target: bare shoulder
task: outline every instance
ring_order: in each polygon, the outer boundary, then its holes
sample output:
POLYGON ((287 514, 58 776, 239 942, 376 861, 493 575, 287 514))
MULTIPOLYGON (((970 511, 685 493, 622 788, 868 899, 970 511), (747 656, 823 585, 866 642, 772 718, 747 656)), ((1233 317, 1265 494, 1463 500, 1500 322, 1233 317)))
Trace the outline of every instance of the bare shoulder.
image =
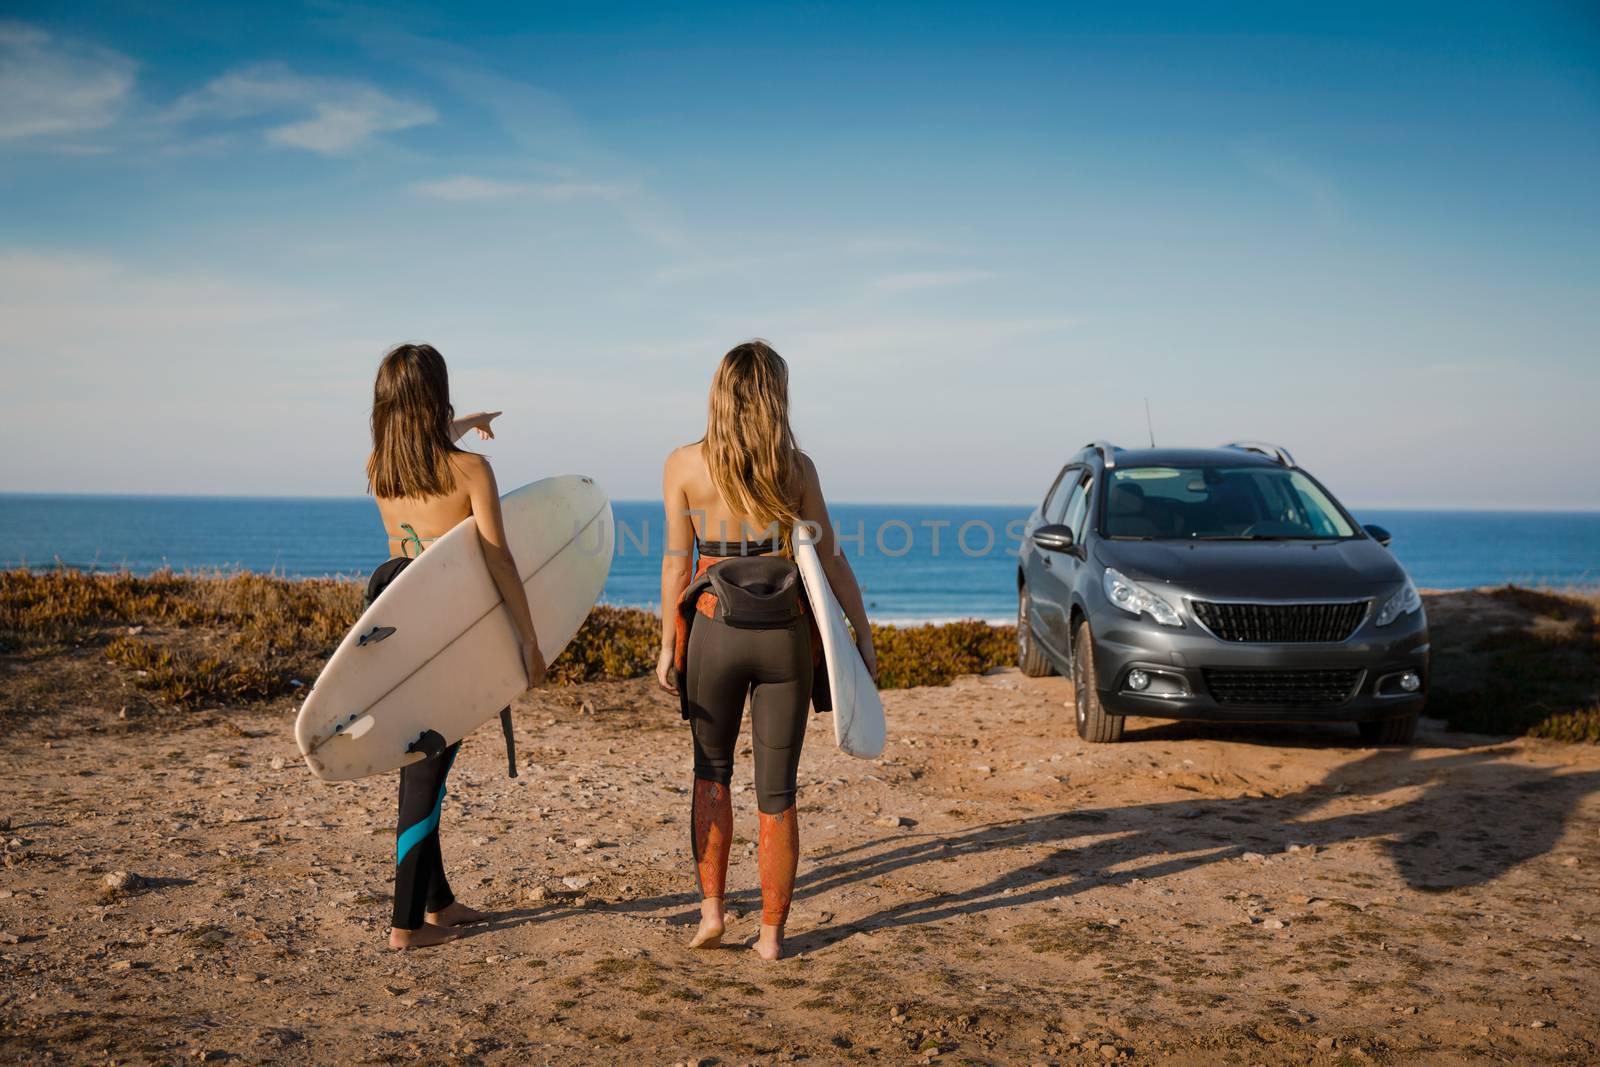
POLYGON ((451 455, 450 460, 457 475, 469 485, 473 485, 493 480, 493 473, 487 457, 475 453, 462 451, 451 455))
POLYGON ((803 451, 797 450, 798 471, 804 490, 809 491, 820 488, 820 477, 817 469, 811 457, 803 451))
POLYGON ((668 467, 677 466, 690 466, 702 461, 702 447, 700 442, 692 442, 678 447, 669 453, 666 462, 668 467))
POLYGON ((703 465, 703 461, 700 444, 696 442, 678 447, 668 454, 664 466, 664 476, 668 481, 689 479, 699 467, 703 465))

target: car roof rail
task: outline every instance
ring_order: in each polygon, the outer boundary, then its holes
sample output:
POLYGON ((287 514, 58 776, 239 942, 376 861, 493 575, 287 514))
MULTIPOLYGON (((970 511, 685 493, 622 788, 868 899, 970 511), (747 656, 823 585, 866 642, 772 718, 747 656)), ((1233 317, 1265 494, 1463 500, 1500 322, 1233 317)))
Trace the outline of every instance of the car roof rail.
POLYGON ((1083 451, 1095 450, 1099 452, 1103 460, 1104 467, 1111 470, 1116 466, 1114 454, 1119 448, 1106 440, 1096 440, 1084 446, 1083 451))
POLYGON ((1287 449, 1280 446, 1265 442, 1249 440, 1226 443, 1220 447, 1253 452, 1263 455, 1286 467, 1295 468, 1296 464, 1293 457, 1287 449))

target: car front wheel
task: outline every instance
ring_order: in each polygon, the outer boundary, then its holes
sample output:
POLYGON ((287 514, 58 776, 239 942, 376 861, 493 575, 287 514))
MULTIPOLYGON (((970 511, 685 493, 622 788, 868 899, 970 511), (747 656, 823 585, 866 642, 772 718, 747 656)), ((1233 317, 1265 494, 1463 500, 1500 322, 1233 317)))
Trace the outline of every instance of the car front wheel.
POLYGON ((1017 647, 1018 663, 1022 673, 1030 677, 1043 677, 1054 673, 1054 669, 1035 638, 1031 628, 1030 598, 1026 586, 1021 586, 1018 593, 1017 634, 1017 647))
POLYGON ((1102 706, 1098 694, 1091 634, 1087 621, 1082 621, 1074 632, 1073 649, 1073 675, 1077 732, 1082 739, 1094 743, 1114 743, 1122 740, 1125 717, 1107 713, 1102 706))

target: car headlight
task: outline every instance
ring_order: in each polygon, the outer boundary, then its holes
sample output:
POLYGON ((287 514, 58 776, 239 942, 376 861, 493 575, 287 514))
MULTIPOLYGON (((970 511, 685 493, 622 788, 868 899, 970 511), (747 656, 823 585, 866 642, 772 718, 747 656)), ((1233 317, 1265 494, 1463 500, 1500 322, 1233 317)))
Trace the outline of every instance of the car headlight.
POLYGON ((1377 626, 1387 626, 1402 617, 1420 609, 1422 605, 1420 594, 1411 580, 1407 578, 1402 588, 1388 598, 1378 610, 1375 620, 1377 626))
POLYGON ((1104 575, 1104 589, 1106 597, 1114 606, 1136 616, 1147 613, 1159 624, 1174 627, 1182 627, 1183 623, 1176 609, 1164 599, 1126 577, 1117 570, 1108 568, 1104 575))

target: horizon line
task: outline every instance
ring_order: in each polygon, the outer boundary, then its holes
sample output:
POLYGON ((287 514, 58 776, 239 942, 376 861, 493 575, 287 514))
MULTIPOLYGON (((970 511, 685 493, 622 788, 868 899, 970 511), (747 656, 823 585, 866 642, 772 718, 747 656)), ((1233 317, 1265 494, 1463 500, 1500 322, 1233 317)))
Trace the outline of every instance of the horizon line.
MULTIPOLYGON (((221 501, 309 501, 350 502, 371 500, 369 495, 299 494, 198 493, 61 491, 13 490, 0 489, 0 498, 17 497, 24 498, 221 501)), ((1600 514, 1600 505, 1542 504, 1358 504, 1345 503, 1349 510, 1379 510, 1431 512, 1578 514, 1600 514)), ((1004 501, 967 500, 957 501, 833 499, 829 506, 896 507, 970 507, 1017 508, 1027 513, 1036 505, 1004 501)), ((656 498, 616 498, 609 501, 614 504, 661 504, 656 498)))

